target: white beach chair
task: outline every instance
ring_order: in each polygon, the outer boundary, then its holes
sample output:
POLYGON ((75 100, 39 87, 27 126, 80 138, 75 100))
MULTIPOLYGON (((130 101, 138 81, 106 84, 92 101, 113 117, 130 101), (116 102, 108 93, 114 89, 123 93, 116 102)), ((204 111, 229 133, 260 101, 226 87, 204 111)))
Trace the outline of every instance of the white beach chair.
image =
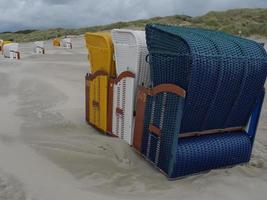
POLYGON ((69 49, 72 49, 72 43, 71 38, 65 38, 61 40, 61 46, 69 49))
POLYGON ((121 29, 112 30, 112 37, 114 45, 115 56, 116 64, 117 79, 114 81, 112 89, 113 93, 113 105, 112 134, 117 136, 123 139, 132 145, 133 137, 134 120, 135 100, 136 92, 138 86, 143 86, 148 87, 150 83, 150 72, 149 65, 146 61, 146 57, 148 53, 146 45, 145 32, 143 31, 137 31, 121 29))
POLYGON ((38 54, 45 54, 44 41, 38 41, 34 42, 34 52, 38 54))
POLYGON ((0 39, 0 51, 2 51, 2 45, 4 42, 4 40, 0 39))
POLYGON ((20 59, 19 44, 17 43, 8 43, 10 44, 5 44, 3 48, 3 54, 5 58, 16 59, 20 59))

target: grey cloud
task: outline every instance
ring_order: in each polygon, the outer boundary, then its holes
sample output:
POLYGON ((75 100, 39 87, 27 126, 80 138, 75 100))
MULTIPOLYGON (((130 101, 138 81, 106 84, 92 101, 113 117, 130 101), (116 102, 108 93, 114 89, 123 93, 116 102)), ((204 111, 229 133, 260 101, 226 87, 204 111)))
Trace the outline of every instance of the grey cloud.
POLYGON ((80 1, 78 0, 43 0, 44 4, 53 5, 64 5, 73 3, 77 3, 80 1))
POLYGON ((77 27, 82 27, 119 21, 124 21, 151 17, 156 16, 161 16, 177 14, 185 14, 195 16, 203 14, 211 10, 222 10, 240 7, 267 7, 267 0, 201 0, 203 1, 195 0, 0 0, 0 32, 9 30, 13 31, 18 29, 29 28, 34 28, 77 27))

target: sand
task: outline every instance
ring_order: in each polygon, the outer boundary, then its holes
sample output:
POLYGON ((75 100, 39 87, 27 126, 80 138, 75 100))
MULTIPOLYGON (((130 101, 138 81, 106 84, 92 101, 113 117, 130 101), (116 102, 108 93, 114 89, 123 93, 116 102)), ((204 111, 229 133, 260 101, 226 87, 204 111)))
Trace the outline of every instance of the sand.
POLYGON ((246 199, 261 200, 266 199, 267 193, 267 104, 264 105, 251 162, 247 164, 226 169, 215 170, 202 174, 175 181, 169 181, 161 174, 139 156, 124 142, 118 139, 105 136, 88 126, 84 120, 84 77, 88 69, 87 53, 84 46, 82 37, 74 38, 74 50, 51 47, 51 41, 46 41, 47 55, 33 55, 31 43, 21 44, 22 60, 17 61, 5 59, 0 55, 0 193, 0 200, 66 200, 145 199, 156 199, 181 200, 187 199, 210 200, 246 199))

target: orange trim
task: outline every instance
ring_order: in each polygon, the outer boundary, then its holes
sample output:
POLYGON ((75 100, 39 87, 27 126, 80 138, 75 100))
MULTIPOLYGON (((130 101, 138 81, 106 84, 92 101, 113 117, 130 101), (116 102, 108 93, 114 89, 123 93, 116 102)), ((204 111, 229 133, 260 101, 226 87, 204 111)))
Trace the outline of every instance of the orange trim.
POLYGON ((222 133, 237 132, 244 131, 244 128, 242 127, 230 127, 232 128, 221 129, 217 129, 209 130, 198 132, 182 133, 181 132, 178 136, 178 138, 180 138, 197 137, 205 135, 217 134, 222 133))
POLYGON ((89 74, 86 74, 85 79, 85 100, 86 114, 85 112, 86 116, 85 117, 87 122, 89 123, 90 121, 90 115, 89 117, 90 113, 90 87, 89 74))
POLYGON ((127 71, 125 71, 121 73, 117 78, 116 80, 115 78, 115 84, 116 84, 122 80, 122 79, 127 77, 134 78, 135 78, 135 74, 131 73, 133 72, 127 71))
POLYGON ((157 127, 152 124, 150 124, 149 127, 149 131, 154 134, 158 137, 160 137, 161 133, 161 130, 157 127))
POLYGON ((173 93, 179 96, 185 97, 186 95, 186 91, 180 87, 176 85, 172 84, 163 84, 159 85, 151 89, 151 94, 149 95, 154 96, 160 93, 164 92, 169 93, 173 93))
POLYGON ((144 120, 145 106, 147 95, 146 91, 144 87, 142 87, 138 92, 137 96, 136 105, 136 114, 134 131, 134 135, 133 146, 137 151, 141 152, 141 148, 143 136, 144 120))
POLYGON ((124 115, 124 111, 120 108, 116 108, 116 113, 122 115, 124 115))
POLYGON ((162 84, 160 85, 159 85, 153 88, 149 89, 144 87, 140 87, 140 89, 139 89, 141 92, 146 94, 150 96, 154 96, 160 93, 166 92, 167 93, 172 93, 182 97, 185 97, 186 95, 186 91, 180 87, 176 85, 172 84, 162 84))
POLYGON ((99 71, 98 71, 93 74, 89 74, 89 80, 92 80, 98 77, 99 76, 109 76, 107 72, 101 70, 99 71))
POLYGON ((113 112, 113 93, 114 83, 114 79, 110 79, 109 81, 108 96, 108 112, 107 116, 108 114, 107 123, 107 132, 109 135, 116 136, 114 135, 113 135, 112 130, 112 126, 113 120, 112 122, 113 115, 112 110, 113 112))
POLYGON ((100 107, 98 106, 100 105, 98 101, 97 103, 94 99, 93 102, 92 102, 94 107, 100 107))

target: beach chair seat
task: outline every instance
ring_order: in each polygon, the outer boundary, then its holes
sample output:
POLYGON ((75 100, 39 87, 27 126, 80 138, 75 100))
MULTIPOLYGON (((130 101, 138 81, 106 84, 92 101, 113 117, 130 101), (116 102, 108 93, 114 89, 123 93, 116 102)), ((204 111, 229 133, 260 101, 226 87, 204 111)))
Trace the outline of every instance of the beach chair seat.
POLYGON ((246 162, 250 160, 252 148, 265 92, 264 88, 267 72, 266 52, 261 45, 255 42, 219 32, 207 30, 159 25, 148 25, 146 28, 153 89, 141 88, 138 92, 135 130, 134 137, 134 148, 170 178, 177 178, 207 170, 224 167, 246 162), (184 90, 184 95, 173 91, 184 90))
POLYGON ((225 167, 248 162, 250 159, 251 153, 264 95, 264 91, 262 91, 256 102, 252 112, 251 119, 248 128, 244 127, 236 127, 198 132, 184 133, 181 132, 181 121, 186 97, 183 89, 175 85, 169 84, 163 84, 151 89, 141 88, 138 93, 137 100, 136 122, 135 124, 133 144, 134 148, 153 164, 157 168, 165 174, 168 178, 173 179, 178 178, 208 170, 225 167))
MULTIPOLYGON (((201 171, 205 171, 219 168, 227 166, 232 166, 237 164, 249 162, 252 149, 251 139, 248 134, 244 131, 234 131, 232 132, 225 132, 217 134, 204 135, 199 137, 183 138, 178 140, 175 162, 173 168, 172 177, 181 177, 185 176, 189 174, 196 174, 201 171)), ((162 168, 164 168, 164 164, 162 163, 162 168)))

